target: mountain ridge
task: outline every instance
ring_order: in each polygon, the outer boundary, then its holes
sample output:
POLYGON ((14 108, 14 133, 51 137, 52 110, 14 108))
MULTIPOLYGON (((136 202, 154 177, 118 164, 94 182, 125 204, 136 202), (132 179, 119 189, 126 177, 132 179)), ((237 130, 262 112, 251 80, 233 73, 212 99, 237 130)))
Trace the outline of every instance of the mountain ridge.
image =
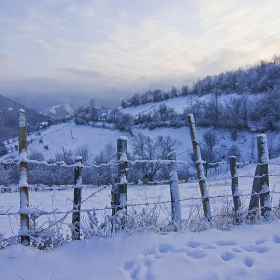
POLYGON ((41 114, 34 109, 30 109, 0 94, 0 140, 5 140, 17 136, 18 132, 18 111, 23 108, 28 116, 27 123, 28 130, 31 131, 35 130, 38 124, 47 120, 50 118, 41 114))

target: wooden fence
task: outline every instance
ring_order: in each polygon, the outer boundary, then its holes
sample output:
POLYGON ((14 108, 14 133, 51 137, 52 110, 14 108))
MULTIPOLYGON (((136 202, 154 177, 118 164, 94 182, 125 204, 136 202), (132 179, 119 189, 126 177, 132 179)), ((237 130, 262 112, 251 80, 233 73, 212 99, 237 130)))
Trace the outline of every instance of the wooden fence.
MULTIPOLYGON (((261 214, 264 218, 269 219, 271 211, 271 206, 269 185, 267 141, 266 135, 261 134, 257 136, 258 152, 258 163, 255 174, 249 208, 248 217, 252 220, 256 218, 259 214, 259 209, 261 209, 261 214)), ((20 177, 19 181, 20 199, 20 235, 22 244, 27 244, 30 242, 28 232, 30 229, 30 224, 28 212, 29 204, 28 181, 28 166, 27 145, 26 118, 24 110, 19 110, 19 169, 20 177)), ((124 136, 117 138, 117 154, 118 176, 118 183, 114 184, 111 191, 111 202, 112 216, 116 215, 119 210, 126 211, 127 207, 127 176, 128 172, 127 145, 128 139, 124 136)), ((208 222, 212 222, 212 217, 210 205, 210 197, 207 189, 206 178, 204 174, 203 163, 201 156, 200 148, 195 125, 194 117, 191 113, 188 117, 188 121, 193 148, 197 173, 201 195, 201 199, 205 218, 208 222)), ((74 185, 72 217, 72 239, 77 240, 81 238, 80 227, 82 196, 82 170, 83 166, 81 157, 77 156, 74 166, 74 185)), ((169 176, 171 212, 172 223, 173 223, 175 230, 181 221, 181 202, 178 183, 176 156, 175 150, 168 155, 167 163, 169 168, 169 176)), ((238 187, 238 182, 236 158, 232 155, 230 158, 230 169, 232 182, 231 187, 234 206, 235 218, 236 224, 241 224, 243 220, 240 197, 238 187)))

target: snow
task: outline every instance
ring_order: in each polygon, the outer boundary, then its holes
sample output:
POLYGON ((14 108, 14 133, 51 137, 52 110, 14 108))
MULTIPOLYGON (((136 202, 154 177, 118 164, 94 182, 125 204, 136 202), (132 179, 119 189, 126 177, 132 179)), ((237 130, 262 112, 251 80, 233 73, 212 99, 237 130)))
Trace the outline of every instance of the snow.
POLYGON ((17 158, 19 162, 27 163, 28 161, 28 157, 26 149, 22 148, 24 149, 21 149, 20 154, 19 152, 18 158, 17 158))
POLYGON ((124 136, 120 136, 118 139, 125 141, 129 140, 128 139, 128 137, 124 136))
POLYGON ((27 169, 25 167, 21 167, 20 170, 19 182, 18 186, 19 188, 24 187, 28 187, 27 176, 27 169))
MULTIPOLYGON (((203 231, 193 232, 186 230, 175 232, 158 232, 151 227, 129 231, 121 231, 109 238, 93 237, 94 238, 68 242, 57 248, 49 251, 41 251, 35 248, 18 245, 9 246, 0 251, 1 274, 0 279, 117 279, 280 279, 279 257, 280 253, 280 223, 278 219, 270 222, 253 225, 243 223, 224 231, 213 227, 203 231)), ((46 158, 51 158, 64 149, 74 150, 79 146, 88 145, 94 156, 109 142, 116 142, 118 138, 123 137, 123 132, 80 126, 71 123, 52 126, 41 132, 41 136, 32 135, 28 137, 35 139, 27 149, 39 149, 46 158), (49 150, 44 150, 43 145, 49 145, 49 150), (38 143, 41 137, 45 143, 38 143)), ((69 188, 64 191, 36 192, 30 191, 29 204, 39 216, 36 221, 41 225, 46 222, 46 216, 39 213, 71 210, 73 206, 73 189, 69 188)), ((121 197, 121 204, 127 204, 129 210, 132 203, 153 203, 159 200, 166 203, 161 204, 161 212, 158 218, 170 215, 170 185, 148 186, 142 185, 129 187, 127 197, 121 197)), ((212 180, 206 180, 208 189, 203 196, 210 198, 210 204, 214 215, 231 199, 231 177, 228 170, 212 180)), ((82 210, 91 209, 105 209, 96 212, 100 221, 109 213, 105 208, 110 204, 111 187, 98 190, 81 186, 81 179, 78 187, 82 187, 83 197, 82 210)), ((202 207, 198 182, 191 181, 184 184, 179 184, 181 203, 181 217, 186 220, 196 204, 202 207)), ((170 129, 140 130, 151 137, 159 135, 171 135, 183 142, 176 152, 181 160, 186 160, 186 151, 192 150, 189 131, 187 127, 178 129, 170 129)), ((256 165, 251 164, 238 170, 239 176, 239 192, 234 195, 241 194, 243 208, 248 206, 253 178, 256 165)), ((18 212, 19 204, 19 193, 0 193, 0 213, 5 213, 9 208, 12 213, 18 212)), ((1 231, 7 236, 18 234, 19 228, 18 214, 9 216, 0 216, 1 231)), ((279 164, 272 164, 279 162, 279 157, 270 165, 270 185, 279 193, 279 164)), ((72 222, 69 214, 61 227, 63 234, 71 235, 68 225, 72 222)), ((238 146, 245 151, 250 152, 250 141, 241 141, 242 132, 240 133, 238 146)), ((279 194, 273 192, 271 207, 279 204, 279 194)), ((221 142, 230 143, 228 134, 224 133, 221 142)), ((28 160, 25 152, 18 157, 22 161, 28 160)), ((60 216, 47 215, 50 220, 58 220, 60 216)), ((130 142, 131 137, 128 133, 128 149, 131 149, 130 142)), ((196 138, 203 134, 198 127, 196 138)), ((82 163, 78 162, 75 166, 80 167, 82 163)), ((137 211, 141 210, 143 206, 138 206, 137 211)), ((249 139, 244 131, 244 138, 249 139)), ((27 181, 24 174, 22 181, 27 181)), ((133 133, 138 133, 136 128, 133 133)))
POLYGON ((267 136, 265 134, 261 134, 257 136, 259 143, 261 151, 261 153, 260 157, 261 163, 266 164, 267 164, 269 160, 268 149, 267 140, 267 136))
POLYGON ((22 109, 20 109, 18 113, 19 121, 19 127, 24 127, 26 126, 26 122, 25 111, 22 109))
MULTIPOLYGON (((41 251, 35 248, 18 245, 9 246, 0 251, 1 275, 0 279, 109 279, 235 279, 279 279, 280 275, 279 259, 280 253, 280 220, 271 220, 273 222, 253 225, 243 224, 231 227, 230 230, 223 231, 213 227, 203 231, 191 232, 186 230, 166 233, 156 232, 151 228, 145 228, 132 231, 121 231, 109 238, 95 237, 78 241, 72 241, 50 251, 41 251)), ((37 212, 51 211, 55 209, 62 211, 72 209, 73 189, 68 189, 64 191, 40 192, 30 192, 30 205, 43 209, 37 212)), ((128 210, 131 203, 147 203, 154 202, 160 195, 162 201, 170 201, 170 189, 168 184, 158 186, 136 186, 128 188, 128 210)), ((255 166, 249 165, 240 170, 239 187, 243 205, 248 205, 249 195, 251 188, 252 178, 247 176, 254 174, 255 166)), ((208 182, 210 195, 215 196, 230 193, 231 177, 228 170, 228 174, 219 175, 218 180, 208 182)), ((109 196, 111 189, 109 186, 82 204, 81 209, 103 208, 111 203, 109 196)), ((1 212, 12 206, 11 210, 18 209, 19 193, 2 193, 0 197, 1 212)), ((200 197, 198 182, 191 182, 179 185, 181 199, 196 197, 200 197)), ((19 228, 18 221, 14 216, 8 217, 0 216, 1 231, 8 233, 17 233, 19 228)), ((210 203, 214 213, 224 205, 226 197, 220 198, 215 197, 210 203)), ((182 219, 186 218, 193 204, 189 201, 181 201, 182 219)), ((95 189, 83 187, 83 199, 90 196, 95 189)), ((279 177, 271 177, 271 185, 279 186, 279 177)), ((271 174, 277 174, 279 165, 271 165, 271 174)), ((279 195, 273 194, 273 206, 278 203, 279 195)), ((71 221, 71 214, 63 226, 69 230, 68 225, 71 221)), ((106 214, 106 210, 98 212, 98 219, 106 214)), ((43 223, 43 216, 37 219, 39 224, 43 223)), ((279 163, 279 158, 274 161, 279 163)), ((279 191, 276 186, 275 191, 279 191)), ((170 210, 170 205, 166 205, 170 210)))
POLYGON ((0 252, 1 274, 1 279, 26 279, 30 280, 41 279, 116 279, 220 279, 279 279, 280 275, 279 259, 280 243, 280 223, 275 221, 270 224, 256 225, 252 226, 248 225, 237 226, 229 231, 223 231, 212 229, 197 233, 186 232, 170 233, 162 235, 149 230, 144 232, 123 232, 107 239, 95 238, 89 240, 75 241, 65 244, 52 251, 42 251, 32 248, 19 245, 9 247, 0 252))

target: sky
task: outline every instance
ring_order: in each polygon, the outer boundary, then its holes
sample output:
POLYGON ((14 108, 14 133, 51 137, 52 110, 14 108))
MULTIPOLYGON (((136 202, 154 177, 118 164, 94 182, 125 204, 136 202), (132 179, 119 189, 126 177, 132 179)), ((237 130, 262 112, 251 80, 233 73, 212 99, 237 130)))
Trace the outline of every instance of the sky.
POLYGON ((178 88, 200 78, 257 63, 263 59, 270 59, 280 50, 280 4, 279 0, 176 0, 172 1, 166 0, 82 0, 78 1, 70 0, 40 0, 36 1, 26 0, 0 0, 0 95, 13 96, 27 94, 37 97, 43 95, 55 98, 61 95, 77 94, 98 97, 116 98, 155 88, 167 90, 174 86, 178 88))

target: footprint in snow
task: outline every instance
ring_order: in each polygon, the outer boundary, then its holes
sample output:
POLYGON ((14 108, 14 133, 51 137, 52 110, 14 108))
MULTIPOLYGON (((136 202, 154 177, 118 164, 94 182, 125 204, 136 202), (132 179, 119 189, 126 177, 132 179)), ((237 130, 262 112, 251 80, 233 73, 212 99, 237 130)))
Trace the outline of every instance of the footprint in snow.
POLYGON ((236 253, 241 253, 243 251, 237 248, 232 248, 232 251, 236 253))
POLYGON ((218 245, 221 246, 227 246, 236 245, 236 242, 229 240, 221 240, 215 243, 218 245))
POLYGON ((267 240, 265 239, 259 239, 257 240, 256 240, 255 244, 258 245, 265 243, 267 240))
POLYGON ((193 248, 195 248, 201 245, 201 243, 194 241, 188 241, 187 246, 193 248))
POLYGON ((254 259, 250 257, 246 257, 244 260, 244 264, 248 267, 252 267, 253 266, 255 261, 254 260, 254 259))
POLYGON ((221 258, 225 261, 230 261, 234 256, 234 254, 230 252, 225 252, 221 254, 221 258))
POLYGON ((137 261, 129 261, 125 263, 123 269, 129 271, 130 279, 136 279, 137 275, 139 271, 139 269, 140 268, 136 267, 137 263, 137 261))
POLYGON ((256 252, 261 254, 269 251, 270 249, 270 248, 265 246, 259 245, 249 245, 245 246, 241 246, 243 247, 241 248, 247 252, 256 252))
POLYGON ((161 253, 171 252, 175 252, 175 248, 172 246, 171 245, 162 243, 163 244, 159 244, 159 249, 157 250, 161 253))
POLYGON ((274 235, 273 238, 273 242, 276 243, 280 243, 280 236, 278 235, 274 235))
POLYGON ((216 247, 212 245, 207 245, 203 246, 203 249, 216 249, 216 247))
POLYGON ((187 257, 188 256, 194 259, 203 259, 206 255, 204 251, 202 250, 194 250, 194 251, 187 253, 187 257))

